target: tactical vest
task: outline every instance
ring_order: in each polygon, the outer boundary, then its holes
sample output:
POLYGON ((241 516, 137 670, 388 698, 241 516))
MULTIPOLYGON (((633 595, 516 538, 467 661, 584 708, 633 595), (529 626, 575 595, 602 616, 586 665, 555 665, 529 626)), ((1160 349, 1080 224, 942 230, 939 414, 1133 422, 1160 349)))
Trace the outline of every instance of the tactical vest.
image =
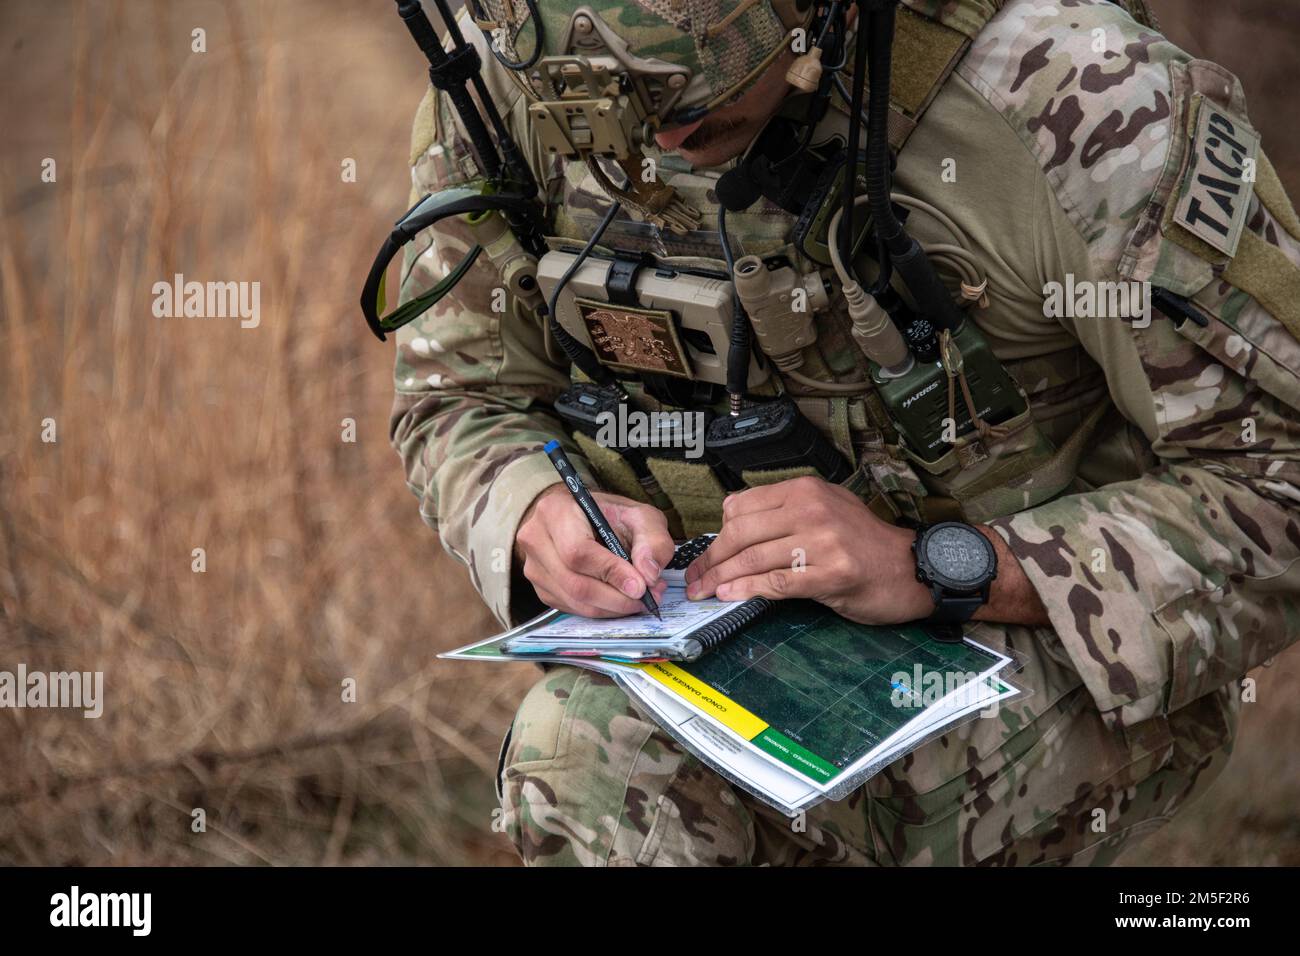
MULTIPOLYGON (((1004 366, 1016 382, 1034 382, 1037 408, 1004 425, 996 441, 964 435, 940 461, 922 462, 905 451, 869 380, 867 360, 849 334, 850 324, 842 297, 833 295, 828 308, 817 314, 817 344, 804 350, 802 374, 830 384, 824 394, 785 379, 778 370, 751 394, 758 398, 786 393, 853 467, 844 484, 884 519, 929 522, 958 518, 977 522, 1024 510, 1081 487, 1078 474, 1082 452, 1122 425, 1100 374, 1078 347, 1004 366), (1050 396, 1050 412, 1043 414, 1044 396, 1050 396)), ((893 63, 889 140, 900 151, 975 38, 1002 6, 1002 0, 951 5, 924 0, 905 0, 898 14, 893 63)), ((646 455, 649 474, 637 475, 622 454, 580 433, 575 438, 606 489, 662 508, 677 538, 720 528, 722 503, 727 491, 708 464, 679 455, 646 455)), ((552 211, 552 246, 586 240, 608 208, 608 200, 583 163, 561 164, 535 154, 534 163, 552 211)), ((621 216, 607 230, 604 249, 649 253, 670 266, 725 274, 726 270, 716 232, 709 227, 681 237, 621 216)), ((728 229, 738 256, 784 253, 798 259, 788 241, 794 217, 763 200, 745 212, 728 214, 728 229)), ((659 155, 659 174, 711 222, 718 208, 714 189, 720 171, 693 171, 678 155, 659 155)), ((466 147, 437 114, 422 110, 413 135, 413 159, 434 139, 451 144, 448 163, 473 166, 466 147)), ((746 471, 740 476, 748 487, 816 473, 808 467, 746 471)), ((661 404, 632 383, 628 388, 639 411, 678 410, 661 404)), ((528 142, 524 102, 518 100, 506 118, 522 142, 528 142)), ((1143 0, 1117 0, 1139 23, 1156 26, 1143 0)), ((560 366, 568 361, 546 332, 548 356, 560 366)), ((836 102, 841 123, 847 112, 836 102)))
MULTIPOLYGON (((982 521, 1028 508, 1076 488, 1077 467, 1084 448, 1097 439, 1099 427, 1118 422, 1100 378, 1080 375, 1080 348, 1005 366, 1014 380, 1049 384, 1055 418, 1078 423, 1067 432, 1041 428, 1031 411, 1006 424, 995 442, 964 435, 940 461, 923 463, 906 453, 870 382, 867 359, 849 334, 850 323, 842 297, 833 294, 829 307, 817 315, 817 341, 803 352, 802 374, 830 384, 823 394, 783 378, 781 371, 750 393, 758 397, 784 392, 852 465, 852 475, 843 483, 884 519, 929 522, 953 519, 982 521)), ((674 535, 687 537, 721 527, 721 503, 728 491, 707 463, 677 455, 645 455, 650 474, 639 476, 620 453, 581 433, 573 435, 606 489, 664 509, 674 535)), ((892 147, 900 151, 979 30, 996 11, 953 27, 902 8, 898 18, 889 134, 892 147)), ((607 230, 603 244, 627 252, 649 252, 666 265, 726 273, 716 232, 709 228, 679 237, 630 219, 619 219, 607 230)), ((603 194, 584 164, 573 161, 548 182, 556 243, 589 237, 608 206, 603 194)), ((746 212, 728 214, 728 230, 737 254, 800 256, 787 241, 796 217, 762 199, 746 212)), ((719 171, 692 171, 678 156, 658 156, 660 175, 711 222, 718 207, 713 191, 719 171)), ((741 478, 750 487, 817 473, 812 467, 744 471, 741 478)), ((642 411, 676 411, 631 384, 633 404, 642 411)), ((563 363, 563 354, 551 344, 551 358, 563 363)))

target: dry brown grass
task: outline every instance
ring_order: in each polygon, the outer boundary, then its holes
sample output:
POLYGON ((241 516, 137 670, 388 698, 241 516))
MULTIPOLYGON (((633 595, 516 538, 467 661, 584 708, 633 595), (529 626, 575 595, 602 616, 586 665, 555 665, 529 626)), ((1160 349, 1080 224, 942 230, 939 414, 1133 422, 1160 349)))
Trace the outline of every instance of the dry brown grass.
POLYGON ((386 436, 392 353, 367 336, 354 304, 373 248, 406 200, 405 141, 425 81, 419 57, 385 2, 181 4, 161 2, 5 4, 5 130, 3 276, 2 568, 3 662, 38 669, 104 670, 107 706, 98 722, 51 711, 0 711, 0 860, 26 863, 508 861, 508 847, 490 832, 488 768, 527 673, 470 674, 432 655, 489 627, 465 576, 420 523, 386 436), (231 320, 155 319, 151 286, 179 272, 191 279, 261 281, 262 325, 251 330, 231 320), (192 807, 206 808, 209 832, 190 833, 192 807), (208 53, 190 53, 190 30, 207 29, 208 53), (40 183, 40 160, 57 159, 57 184, 40 183), (343 158, 357 159, 359 183, 341 182, 343 158), (41 421, 56 419, 58 444, 40 442, 41 421), (359 702, 341 702, 343 678, 357 679, 359 702), (206 548, 207 572, 190 571, 194 547, 206 548), (343 443, 341 421, 356 419, 358 442, 343 443))
MULTIPOLYGON (((496 745, 533 670, 477 668, 433 660, 433 654, 490 629, 465 575, 420 523, 386 436, 392 354, 365 334, 354 303, 375 242, 406 202, 406 130, 425 81, 420 59, 384 0, 197 2, 30 0, 2 5, 0 243, 0 668, 103 670, 107 705, 99 721, 56 711, 0 710, 0 863, 511 863, 514 855, 489 826, 496 745), (242 331, 234 320, 154 319, 151 286, 179 272, 191 279, 261 281, 262 326, 242 331), (190 53, 190 30, 206 28, 209 53, 190 53), (57 159, 58 183, 40 183, 40 161, 57 159), (358 160, 359 183, 340 182, 343 158, 358 160), (193 807, 207 810, 208 833, 191 833, 193 807), (40 442, 41 420, 57 420, 57 444, 40 442), (357 420, 358 443, 341 442, 341 419, 357 420), (340 701, 345 677, 357 679, 358 703, 340 701), (193 548, 206 548, 207 572, 191 572, 193 548)), ((1144 862, 1297 862, 1297 661, 1294 654, 1266 673, 1230 778, 1141 854, 1144 862), (1214 846, 1197 838, 1211 820, 1214 846)))

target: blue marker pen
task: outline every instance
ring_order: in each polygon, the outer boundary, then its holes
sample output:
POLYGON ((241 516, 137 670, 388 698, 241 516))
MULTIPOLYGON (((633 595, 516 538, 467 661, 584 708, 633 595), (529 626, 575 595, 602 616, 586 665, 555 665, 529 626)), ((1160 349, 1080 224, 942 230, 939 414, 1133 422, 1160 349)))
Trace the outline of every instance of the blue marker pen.
MULTIPOLYGON (((597 537, 611 552, 630 563, 630 558, 618 537, 612 529, 580 477, 556 440, 551 440, 543 448, 577 503, 588 519, 597 537)), ((662 620, 662 615, 648 586, 641 599, 647 610, 662 620)))

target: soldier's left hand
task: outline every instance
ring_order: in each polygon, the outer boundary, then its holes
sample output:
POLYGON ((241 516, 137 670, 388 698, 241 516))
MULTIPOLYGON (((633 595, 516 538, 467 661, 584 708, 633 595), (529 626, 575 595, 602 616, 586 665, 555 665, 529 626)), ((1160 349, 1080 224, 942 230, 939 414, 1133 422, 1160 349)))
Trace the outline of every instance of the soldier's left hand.
POLYGON ((929 591, 917 581, 911 545, 915 532, 881 521, 857 496, 842 487, 814 477, 802 477, 733 494, 724 501, 722 528, 715 542, 687 569, 688 597, 698 599, 714 595, 723 600, 740 600, 753 597, 813 599, 852 620, 874 624, 900 623, 926 617, 935 609, 929 591))

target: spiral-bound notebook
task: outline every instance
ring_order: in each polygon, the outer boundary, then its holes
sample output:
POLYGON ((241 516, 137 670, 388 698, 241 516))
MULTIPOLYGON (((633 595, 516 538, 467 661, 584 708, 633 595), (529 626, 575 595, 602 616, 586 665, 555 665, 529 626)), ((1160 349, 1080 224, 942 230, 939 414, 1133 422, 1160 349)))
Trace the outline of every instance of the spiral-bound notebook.
POLYGON ((500 647, 508 654, 611 658, 633 661, 659 660, 694 661, 737 634, 771 607, 771 602, 762 597, 740 602, 728 602, 711 599, 692 601, 687 598, 683 587, 670 586, 659 603, 662 620, 647 612, 614 619, 593 619, 553 611, 526 623, 507 636, 500 647))

